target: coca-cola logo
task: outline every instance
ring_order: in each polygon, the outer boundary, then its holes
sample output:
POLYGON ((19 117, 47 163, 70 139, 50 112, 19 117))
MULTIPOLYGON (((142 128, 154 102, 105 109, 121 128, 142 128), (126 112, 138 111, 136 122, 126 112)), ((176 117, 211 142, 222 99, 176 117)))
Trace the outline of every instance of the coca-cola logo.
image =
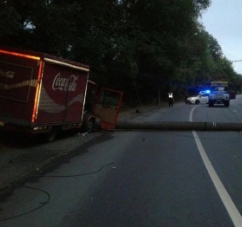
POLYGON ((15 72, 9 71, 4 71, 0 69, 0 77, 6 78, 13 79, 15 75, 15 72))
POLYGON ((58 73, 55 77, 52 84, 52 89, 55 90, 71 91, 75 91, 76 89, 78 77, 74 75, 71 75, 69 78, 61 77, 61 73, 58 73))

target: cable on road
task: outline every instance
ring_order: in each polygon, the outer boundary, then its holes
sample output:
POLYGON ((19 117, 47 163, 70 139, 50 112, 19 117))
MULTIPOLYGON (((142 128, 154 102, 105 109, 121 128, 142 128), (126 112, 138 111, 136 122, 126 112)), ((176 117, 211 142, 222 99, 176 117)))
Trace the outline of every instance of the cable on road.
POLYGON ((0 222, 1 222, 13 219, 26 215, 35 211, 38 210, 44 206, 49 203, 51 197, 49 193, 48 192, 41 189, 36 188, 24 185, 22 186, 28 189, 35 190, 43 193, 46 194, 47 198, 47 200, 46 201, 41 203, 42 204, 37 207, 33 209, 26 212, 22 213, 21 214, 12 216, 7 218, 1 219, 0 218, 0 222))
POLYGON ((102 171, 105 168, 109 166, 114 164, 114 162, 113 162, 106 164, 100 167, 98 170, 90 172, 83 173, 70 175, 32 175, 32 177, 45 177, 58 178, 62 178, 77 177, 90 175, 95 174, 102 171))
MULTIPOLYGON (((47 200, 37 207, 33 209, 23 213, 6 218, 2 219, 0 219, 0 223, 1 222, 14 219, 28 214, 40 209, 41 208, 45 206, 45 205, 49 203, 51 196, 48 192, 41 189, 36 188, 34 187, 23 185, 26 188, 33 190, 39 191, 47 195, 47 200)), ((85 176, 95 174, 102 171, 105 168, 109 166, 114 164, 114 162, 113 162, 106 164, 102 166, 98 169, 95 171, 83 173, 71 175, 33 175, 30 177, 46 177, 59 178, 70 177, 74 177, 85 176)))

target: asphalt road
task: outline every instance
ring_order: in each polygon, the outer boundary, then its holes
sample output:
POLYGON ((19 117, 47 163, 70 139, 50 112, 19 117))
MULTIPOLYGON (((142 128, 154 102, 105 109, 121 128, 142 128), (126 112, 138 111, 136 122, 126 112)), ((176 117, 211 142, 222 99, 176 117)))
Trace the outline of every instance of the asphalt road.
MULTIPOLYGON (((241 132, 231 132, 159 131, 118 131, 113 133, 106 133, 75 149, 81 154, 65 162, 57 168, 43 176, 34 176, 13 194, 0 204, 0 227, 38 226, 80 227, 147 226, 169 226, 173 227, 180 226, 184 227, 195 226, 218 226, 223 227, 242 226, 242 193, 242 153, 241 132)), ((232 102, 229 108, 219 106, 210 108, 206 105, 194 105, 176 104, 171 108, 165 108, 139 115, 133 121, 159 120, 166 121, 194 121, 237 122, 242 123, 242 97, 240 96, 232 102)))

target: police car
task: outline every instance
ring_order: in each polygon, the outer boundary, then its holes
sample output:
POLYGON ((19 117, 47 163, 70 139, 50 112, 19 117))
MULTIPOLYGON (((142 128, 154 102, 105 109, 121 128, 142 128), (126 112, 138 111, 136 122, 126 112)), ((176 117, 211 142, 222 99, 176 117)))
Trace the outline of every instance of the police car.
POLYGON ((186 103, 193 104, 207 104, 208 102, 208 98, 210 91, 208 90, 204 91, 200 91, 198 95, 196 96, 188 97, 186 101, 186 103))

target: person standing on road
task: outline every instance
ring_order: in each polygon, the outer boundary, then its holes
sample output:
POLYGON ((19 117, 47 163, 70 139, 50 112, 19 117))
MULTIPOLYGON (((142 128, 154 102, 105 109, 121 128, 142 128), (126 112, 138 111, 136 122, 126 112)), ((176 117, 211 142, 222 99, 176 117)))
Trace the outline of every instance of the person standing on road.
POLYGON ((169 107, 172 107, 173 106, 174 96, 173 98, 173 93, 171 92, 169 92, 168 95, 169 107))

